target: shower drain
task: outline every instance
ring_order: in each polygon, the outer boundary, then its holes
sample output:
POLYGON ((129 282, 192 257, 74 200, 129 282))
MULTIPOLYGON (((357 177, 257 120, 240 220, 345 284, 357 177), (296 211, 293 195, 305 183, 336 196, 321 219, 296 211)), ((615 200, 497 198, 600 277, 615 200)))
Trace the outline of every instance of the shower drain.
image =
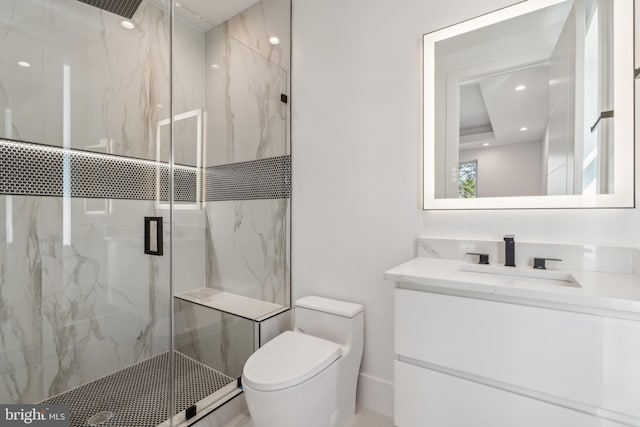
POLYGON ((111 411, 102 411, 100 412, 95 414, 87 419, 87 424, 90 426, 98 426, 103 424, 109 421, 114 415, 115 414, 111 411))

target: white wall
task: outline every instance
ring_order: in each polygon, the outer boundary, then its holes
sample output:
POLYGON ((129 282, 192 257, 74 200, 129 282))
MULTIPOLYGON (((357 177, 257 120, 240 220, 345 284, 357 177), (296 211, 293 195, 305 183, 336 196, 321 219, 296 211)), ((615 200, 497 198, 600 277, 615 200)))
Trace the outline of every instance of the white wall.
POLYGON ((517 241, 600 242, 637 246, 640 242, 640 215, 635 209, 609 210, 422 211, 419 183, 421 179, 421 34, 515 3, 509 0, 459 0, 454 3, 436 0, 294 0, 293 9, 292 127, 293 155, 292 281, 294 299, 311 293, 360 302, 365 305, 365 353, 361 370, 360 403, 382 413, 391 413, 393 370, 393 285, 382 280, 383 271, 412 257, 415 237, 420 236, 500 239, 505 234, 514 232, 517 241))
POLYGON ((464 162, 477 160, 477 193, 479 197, 524 196, 544 194, 541 186, 542 182, 542 172, 543 146, 541 140, 523 143, 502 145, 498 146, 482 147, 478 149, 460 151, 459 161, 464 162))
MULTIPOLYGON (((546 173, 546 184, 545 194, 556 195, 574 194, 573 183, 574 167, 574 144, 570 143, 576 138, 576 128, 567 124, 576 121, 575 106, 576 65, 575 56, 570 54, 578 49, 576 33, 576 11, 574 6, 571 12, 550 59, 549 70, 549 79, 559 83, 549 85, 549 117, 545 144, 546 173)), ((582 118, 578 121, 582 124, 582 118)))

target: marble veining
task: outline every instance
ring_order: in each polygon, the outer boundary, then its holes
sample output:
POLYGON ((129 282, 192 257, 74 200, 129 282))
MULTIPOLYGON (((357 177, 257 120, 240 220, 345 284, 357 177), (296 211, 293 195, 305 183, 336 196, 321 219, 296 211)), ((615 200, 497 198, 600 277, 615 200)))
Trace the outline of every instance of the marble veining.
MULTIPOLYGON (((139 8, 133 20, 136 26, 134 30, 126 31, 120 25, 120 17, 79 2, 46 0, 39 2, 7 0, 0 9, 0 49, 9 57, 30 59, 31 68, 4 67, 0 91, 0 135, 33 142, 62 146, 63 94, 66 89, 70 91, 71 130, 70 147, 154 160, 156 154, 156 123, 167 117, 170 96, 169 77, 169 10, 146 0, 139 8), (70 74, 70 87, 65 89, 62 70, 66 67, 70 74), (11 122, 11 129, 4 129, 5 121, 11 122), (12 23, 20 21, 19 29, 12 23)), ((177 90, 191 83, 187 80, 174 82, 177 90)), ((198 92, 187 87, 188 97, 194 98, 198 92)))
POLYGON ((288 37, 290 25, 290 10, 291 4, 289 0, 262 0, 229 20, 227 24, 227 30, 231 37, 260 54, 270 62, 279 66, 287 72, 290 66, 290 42, 288 37), (279 44, 275 45, 268 42, 273 35, 279 38, 279 44))
MULTIPOLYGON (((207 145, 207 166, 211 166, 285 155, 289 153, 287 125, 288 121, 288 106, 280 101, 280 95, 288 93, 288 72, 279 65, 273 62, 254 46, 243 43, 230 34, 230 20, 209 31, 206 35, 206 63, 211 64, 206 77, 206 104, 208 112, 207 125, 208 140, 207 145)), ((259 25, 261 15, 257 13, 252 21, 244 20, 244 26, 259 25)), ((259 11, 260 3, 251 8, 259 11)))
MULTIPOLYGON (((3 219, 11 222, 14 230, 13 242, 9 243, 4 235, 3 245, 7 248, 3 252, 0 288, 0 336, 3 345, 0 354, 0 370, 2 381, 0 389, 0 401, 12 401, 30 399, 41 394, 43 390, 43 349, 41 343, 43 339, 42 312, 42 258, 38 236, 40 231, 41 200, 34 198, 13 198, 13 217, 3 219)), ((6 196, 0 196, 6 204, 6 196)))
MULTIPOLYGON (((288 127, 289 105, 281 102, 280 95, 288 93, 290 0, 264 0, 205 33, 206 92, 205 99, 207 118, 206 167, 284 156, 290 153, 288 127), (268 43, 270 36, 278 36, 281 42, 278 46, 268 43)), ((210 201, 206 205, 206 259, 205 274, 207 287, 285 306, 289 304, 289 199, 274 199, 270 200, 210 201)))
MULTIPOLYGON (((155 208, 153 202, 114 201, 112 215, 85 215, 83 199, 72 199, 68 208, 72 226, 68 243, 64 227, 65 208, 61 198, 20 197, 13 196, 13 213, 9 219, 1 212, 3 230, 0 254, 0 339, 2 346, 0 353, 0 402, 35 402, 108 374, 168 349, 168 259, 146 257, 142 250, 142 227, 124 228, 122 232, 114 231, 114 224, 128 222, 131 214, 136 216, 153 215, 155 208), (11 222, 14 237, 8 243, 6 233, 7 221, 11 222)), ((8 196, 0 196, 4 208, 8 196)))
MULTIPOLYGON (((145 216, 163 216, 168 224, 168 213, 152 200, 92 200, 110 208, 89 212, 82 198, 0 196, 0 402, 35 402, 169 350, 170 334, 169 257, 147 257, 142 252, 142 228, 137 221, 145 216), (8 197, 12 199, 12 213, 5 215, 8 197)), ((39 2, 10 0, 0 3, 0 48, 6 57, 30 57, 32 68, 7 67, 0 82, 0 136, 63 147, 63 93, 70 91, 71 148, 154 160, 168 153, 167 135, 158 134, 158 122, 169 118, 170 87, 169 16, 163 2, 144 1, 134 18, 135 30, 122 29, 119 18, 75 1, 43 0, 39 2), (64 85, 65 68, 70 74, 70 88, 64 85), (12 23, 25 23, 19 29, 12 23)), ((280 95, 289 93, 289 0, 265 0, 206 34, 177 21, 175 30, 176 53, 173 108, 178 113, 204 109, 207 166, 289 155, 289 106, 280 101, 280 95), (269 35, 279 35, 282 44, 274 47, 267 42, 269 35)), ((174 212, 174 288, 180 291, 207 287, 286 307, 290 300, 289 242, 290 202, 286 199, 209 202, 201 212, 174 212)), ((226 373, 239 377, 243 362, 253 350, 255 339, 252 321, 222 313, 212 317, 212 310, 184 301, 176 315, 177 339, 185 353, 226 373)), ((192 164, 194 156, 191 130, 185 128, 183 145, 177 145, 177 156, 192 164)), ((285 326, 276 322, 268 328, 274 333, 285 326)), ((165 228, 165 242, 169 242, 169 226, 165 228)))
MULTIPOLYGON (((169 316, 168 258, 147 257, 142 253, 142 228, 134 219, 162 214, 154 202, 111 200, 106 210, 88 213, 83 200, 18 196, 0 196, 4 209, 8 197, 12 197, 12 214, 1 211, 3 240, 0 245, 0 402, 35 402, 168 350, 170 329, 169 316), (8 239, 9 227, 14 235, 8 239)), ((6 65, 0 85, 0 136, 63 146, 63 94, 70 91, 70 148, 156 160, 157 121, 168 118, 170 95, 169 73, 170 67, 168 2, 143 2, 134 18, 135 30, 124 30, 120 25, 121 18, 75 1, 42 0, 38 2, 10 0, 0 3, 0 48, 7 57, 28 59, 32 66, 27 69, 6 65), (70 86, 65 86, 64 72, 68 73, 70 86)), ((174 108, 186 110, 203 107, 202 79, 190 71, 203 69, 203 54, 196 48, 182 51, 176 64, 174 108)), ((190 45, 198 36, 204 44, 204 36, 182 27, 176 34, 176 44, 190 45)), ((193 254, 204 252, 196 246, 205 239, 177 240, 180 245, 194 248, 181 252, 197 261, 193 254)), ((201 286, 204 278, 184 273, 184 280, 201 286)), ((158 139, 166 147, 169 141, 158 139)))
POLYGON ((289 199, 279 199, 275 200, 251 200, 235 202, 207 202, 207 217, 209 230, 207 247, 215 252, 206 255, 216 266, 215 270, 210 267, 207 286, 244 296, 281 305, 288 305, 289 268, 288 253, 288 237, 289 199))

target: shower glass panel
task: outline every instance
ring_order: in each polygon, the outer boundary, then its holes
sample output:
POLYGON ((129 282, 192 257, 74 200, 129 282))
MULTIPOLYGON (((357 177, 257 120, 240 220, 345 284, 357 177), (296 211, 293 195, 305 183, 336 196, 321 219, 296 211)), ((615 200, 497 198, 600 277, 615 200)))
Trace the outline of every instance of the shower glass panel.
POLYGON ((258 347, 289 326, 287 314, 290 306, 290 218, 291 166, 289 128, 290 0, 226 0, 219 2, 153 0, 0 0, 0 195, 0 405, 67 405, 69 426, 186 426, 240 393, 238 382, 245 360, 258 347))
MULTIPOLYGON (((173 277, 175 333, 174 340, 176 353, 199 363, 231 381, 225 390, 235 387, 245 362, 255 349, 288 327, 287 316, 290 305, 290 279, 289 266, 291 167, 289 132, 290 0, 227 0, 216 2, 181 0, 175 4, 173 36, 173 100, 174 122, 173 145, 176 167, 193 166, 200 170, 202 182, 199 186, 200 203, 190 205, 179 199, 180 191, 176 186, 173 219, 174 238, 173 277)), ((207 400, 196 404, 198 414, 206 412, 207 400)))
POLYGON ((170 250, 171 225, 168 211, 170 163, 157 161, 157 123, 170 118, 171 17, 169 0, 103 2, 70 0, 0 0, 0 216, 0 404, 69 404, 71 425, 157 425, 169 418, 171 329, 170 250), (155 218, 151 247, 163 256, 145 254, 145 217, 155 218), (88 3, 115 6, 110 12, 88 3))

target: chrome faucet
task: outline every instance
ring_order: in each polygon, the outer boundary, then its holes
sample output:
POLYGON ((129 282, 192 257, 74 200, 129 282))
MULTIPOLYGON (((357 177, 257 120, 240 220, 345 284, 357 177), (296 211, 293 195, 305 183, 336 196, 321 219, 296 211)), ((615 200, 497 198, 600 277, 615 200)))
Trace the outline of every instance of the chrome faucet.
POLYGON ((515 267, 515 240, 514 242, 515 236, 513 235, 505 235, 503 239, 505 243, 505 266, 515 267))

